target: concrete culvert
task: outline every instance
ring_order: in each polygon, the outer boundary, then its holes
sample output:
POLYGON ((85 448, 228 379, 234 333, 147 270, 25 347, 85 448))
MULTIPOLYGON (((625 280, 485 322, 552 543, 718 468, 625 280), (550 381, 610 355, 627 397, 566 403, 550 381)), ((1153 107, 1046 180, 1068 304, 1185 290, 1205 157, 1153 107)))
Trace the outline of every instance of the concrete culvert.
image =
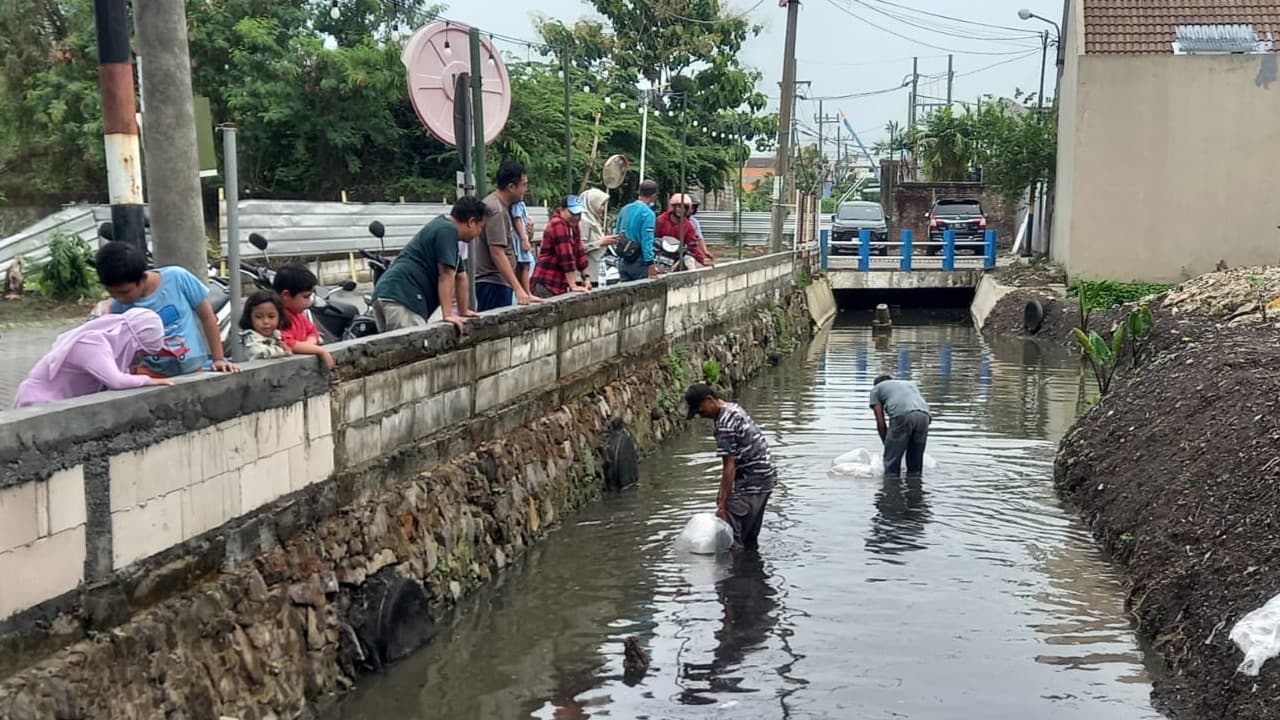
POLYGON ((604 474, 607 489, 617 491, 633 486, 638 482, 638 454, 634 439, 621 418, 615 417, 611 422, 605 450, 605 461, 604 474))
POLYGON ((350 623, 355 630, 363 652, 362 670, 380 672, 389 664, 408 655, 428 642, 434 629, 430 613, 430 599, 422 585, 393 568, 384 568, 365 582, 352 599, 350 623))

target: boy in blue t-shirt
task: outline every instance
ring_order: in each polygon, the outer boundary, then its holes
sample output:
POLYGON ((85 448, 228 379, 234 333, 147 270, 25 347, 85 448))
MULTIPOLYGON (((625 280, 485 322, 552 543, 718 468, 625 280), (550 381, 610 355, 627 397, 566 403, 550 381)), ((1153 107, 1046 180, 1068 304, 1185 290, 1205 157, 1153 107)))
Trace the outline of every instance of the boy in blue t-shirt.
POLYGON ((122 242, 110 242, 100 248, 95 259, 95 267, 102 283, 112 298, 111 313, 122 313, 134 307, 150 309, 159 315, 165 327, 165 349, 161 355, 144 357, 143 365, 148 374, 163 377, 170 377, 208 369, 224 372, 238 371, 238 367, 226 361, 217 318, 207 298, 209 292, 206 283, 182 267, 165 267, 148 271, 144 254, 132 245, 122 242))
POLYGON ((510 206, 513 231, 513 245, 517 265, 516 272, 517 278, 525 293, 531 293, 531 273, 536 258, 533 252, 532 240, 534 228, 529 216, 527 207, 523 201, 518 201, 510 206))

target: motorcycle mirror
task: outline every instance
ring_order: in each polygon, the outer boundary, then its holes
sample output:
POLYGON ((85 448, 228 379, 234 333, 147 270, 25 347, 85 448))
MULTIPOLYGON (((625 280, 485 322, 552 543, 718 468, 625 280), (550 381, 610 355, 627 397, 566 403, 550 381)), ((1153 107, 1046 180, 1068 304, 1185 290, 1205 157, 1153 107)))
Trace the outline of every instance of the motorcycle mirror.
POLYGON ((354 281, 350 280, 346 280, 340 286, 343 291, 350 292, 356 289, 357 285, 354 281))
POLYGON ((249 243, 261 251, 265 251, 268 245, 267 240, 261 234, 255 233, 251 233, 249 236, 249 243))
POLYGON ((385 226, 379 221, 375 220, 370 223, 367 230, 373 235, 381 239, 385 236, 385 226))
POLYGON ((108 222, 104 222, 99 226, 98 231, 99 236, 105 240, 109 241, 113 241, 113 224, 109 220, 108 222))

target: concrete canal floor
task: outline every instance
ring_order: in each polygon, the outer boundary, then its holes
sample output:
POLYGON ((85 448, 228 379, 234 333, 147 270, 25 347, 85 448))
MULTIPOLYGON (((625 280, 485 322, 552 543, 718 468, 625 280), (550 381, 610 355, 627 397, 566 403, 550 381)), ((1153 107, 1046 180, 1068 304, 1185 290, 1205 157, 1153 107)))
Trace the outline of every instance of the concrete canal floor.
POLYGON ((709 423, 699 422, 643 464, 641 487, 603 501, 578 515, 442 624, 430 646, 382 675, 368 678, 328 714, 331 720, 459 718, 835 718, 928 720, 986 718, 1133 720, 1159 717, 1149 706, 1150 676, 1123 607, 1123 590, 1079 522, 1055 501, 1051 479, 1055 444, 1072 421, 1083 384, 1073 358, 1020 342, 986 345, 961 313, 899 319, 891 337, 874 339, 861 316, 844 312, 836 326, 782 365, 759 376, 740 399, 770 437, 783 476, 766 519, 760 559, 679 556, 672 545, 690 514, 713 507, 718 469, 709 423), (936 413, 928 451, 940 464, 918 483, 829 477, 831 459, 853 448, 879 444, 866 400, 871 380, 882 371, 917 379, 936 413), (653 658, 647 677, 635 684, 623 680, 623 641, 635 635, 653 658))

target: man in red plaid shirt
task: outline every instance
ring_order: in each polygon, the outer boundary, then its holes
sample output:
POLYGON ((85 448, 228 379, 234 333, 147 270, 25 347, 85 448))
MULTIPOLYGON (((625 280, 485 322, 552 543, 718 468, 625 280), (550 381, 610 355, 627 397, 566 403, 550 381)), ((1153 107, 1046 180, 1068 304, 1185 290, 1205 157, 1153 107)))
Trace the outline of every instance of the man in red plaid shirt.
POLYGON ((589 264, 579 226, 585 208, 576 195, 569 195, 564 198, 550 218, 544 232, 533 274, 531 278, 532 292, 535 296, 546 298, 574 292, 587 292, 590 288, 578 280, 589 264))

